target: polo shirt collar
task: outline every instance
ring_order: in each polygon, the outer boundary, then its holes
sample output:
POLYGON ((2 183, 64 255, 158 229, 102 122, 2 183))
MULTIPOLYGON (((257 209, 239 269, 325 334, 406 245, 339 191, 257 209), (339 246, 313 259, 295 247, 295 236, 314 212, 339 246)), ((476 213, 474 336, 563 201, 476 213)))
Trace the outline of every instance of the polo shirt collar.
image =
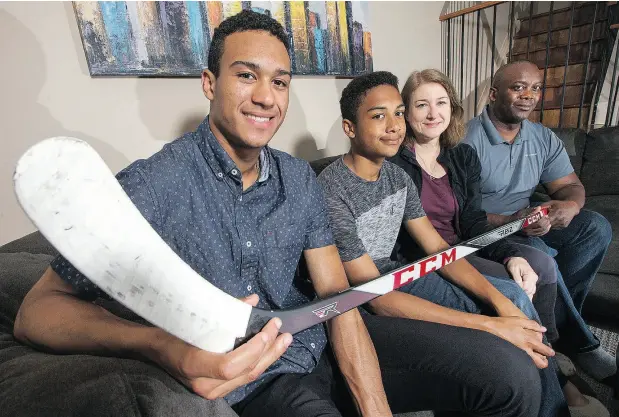
MULTIPOLYGON (((505 143, 507 143, 500 134, 492 122, 490 118, 488 113, 489 105, 486 105, 483 110, 480 116, 481 123, 484 130, 489 141, 493 145, 499 145, 505 143)), ((512 144, 519 144, 520 142, 528 140, 529 136, 525 133, 528 128, 527 125, 529 122, 528 120, 524 120, 521 124, 520 129, 514 140, 512 144)))
MULTIPOLYGON (((241 181, 241 173, 237 166, 218 141, 210 128, 208 115, 199 126, 197 132, 201 137, 200 148, 207 162, 213 171, 218 180, 223 180, 224 176, 228 176, 237 181, 241 181)), ((260 175, 257 182, 264 182, 269 178, 271 171, 271 163, 272 156, 269 148, 265 147, 261 149, 259 157, 260 171, 260 175)))

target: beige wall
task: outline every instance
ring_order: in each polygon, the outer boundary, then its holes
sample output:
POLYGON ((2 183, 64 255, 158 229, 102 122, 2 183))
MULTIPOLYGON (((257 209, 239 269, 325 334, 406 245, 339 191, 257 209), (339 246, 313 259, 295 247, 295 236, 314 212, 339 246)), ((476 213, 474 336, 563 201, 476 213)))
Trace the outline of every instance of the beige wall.
MULTIPOLYGON (((12 173, 15 162, 28 147, 43 138, 61 135, 73 136, 86 140, 99 152, 115 172, 137 158, 147 157, 158 150, 168 141, 196 127, 208 110, 208 101, 203 97, 198 78, 181 79, 90 78, 71 3, 53 2, 38 3, 2 2, 0 6, 0 180, 0 245, 33 231, 34 227, 22 212, 14 196, 12 188, 12 173)), ((443 2, 379 2, 370 5, 375 70, 389 69, 403 80, 413 68, 440 67, 440 26, 438 19, 443 2)), ((332 77, 300 77, 293 80, 287 120, 271 143, 274 147, 308 159, 344 152, 348 146, 340 131, 338 98, 348 80, 337 80, 332 77)))

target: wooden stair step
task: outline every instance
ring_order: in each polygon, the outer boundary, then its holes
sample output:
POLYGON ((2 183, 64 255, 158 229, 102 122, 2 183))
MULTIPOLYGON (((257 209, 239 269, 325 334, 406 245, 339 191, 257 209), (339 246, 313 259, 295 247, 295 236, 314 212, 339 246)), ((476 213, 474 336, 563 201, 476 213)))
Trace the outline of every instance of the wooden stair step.
MULTIPOLYGON (((532 31, 531 36, 542 35, 548 32, 548 27, 547 23, 543 26, 534 26, 534 30, 532 31)), ((528 30, 524 30, 521 26, 521 30, 514 34, 514 39, 528 38, 528 30)), ((569 23, 564 25, 556 26, 553 21, 552 31, 559 30, 569 30, 569 23)), ((580 27, 584 26, 590 28, 591 22, 584 22, 580 23, 574 23, 572 26, 573 30, 580 27)), ((602 24, 602 26, 607 26, 608 22, 606 18, 602 19, 596 19, 596 24, 602 24)))
MULTIPOLYGON (((547 69, 546 82, 548 86, 553 86, 562 85, 564 78, 567 84, 580 83, 583 81, 585 73, 585 63, 577 64, 568 65, 567 69, 563 66, 551 67, 547 69)), ((600 61, 594 61, 589 64, 589 70, 587 76, 587 82, 595 82, 599 75, 600 61)))
MULTIPOLYGON (((575 12, 578 16, 578 14, 586 13, 585 9, 590 9, 592 15, 595 8, 595 2, 591 1, 584 1, 582 2, 577 2, 575 8, 575 12)), ((571 11, 571 6, 553 10, 553 16, 560 14, 565 14, 569 15, 571 11)), ((598 7, 598 16, 601 15, 606 16, 607 10, 608 5, 600 4, 598 7)), ((549 10, 548 12, 537 13, 533 14, 533 19, 537 18, 548 17, 550 14, 549 10)), ((528 9, 524 11, 523 16, 518 18, 518 20, 523 21, 528 21, 529 19, 528 9)))
MULTIPOLYGON (((563 79, 559 80, 553 79, 554 80, 549 80, 547 75, 546 80, 545 88, 562 88, 563 86, 563 79)), ((566 81, 565 86, 566 84, 566 90, 568 86, 580 86, 583 84, 581 79, 577 81, 566 81)), ((595 80, 591 80, 586 83, 589 84, 595 84, 595 80)), ((542 72, 543 74, 543 69, 542 72)))
MULTIPOLYGON (((572 33, 571 44, 588 43, 591 36, 591 25, 583 25, 572 29, 572 33)), ((569 29, 552 30, 550 44, 551 47, 562 46, 568 45, 569 33, 569 29)), ((530 51, 545 49, 548 37, 546 33, 531 36, 530 51)), ((528 43, 528 37, 523 37, 514 40, 512 48, 512 53, 522 53, 526 52, 528 43)), ((602 21, 595 24, 594 40, 605 39, 605 26, 602 21)))
MULTIPOLYGON (((577 127, 579 107, 571 107, 569 108, 564 108, 563 115, 562 127, 577 127)), ((555 128, 559 126, 560 109, 544 109, 543 120, 543 125, 551 128, 555 128)), ((581 115, 581 127, 586 126, 589 118, 589 106, 584 104, 581 115)), ((535 110, 530 114, 529 120, 535 122, 540 122, 540 110, 535 110)))
MULTIPOLYGON (((547 54, 545 49, 538 51, 530 52, 527 58, 527 53, 512 54, 512 61, 519 60, 529 60, 535 63, 541 68, 545 67, 547 54)), ((567 50, 567 46, 559 46, 549 50, 548 66, 564 66, 567 50)), ((574 64, 586 62, 588 54, 588 45, 583 43, 584 47, 570 49, 569 64, 574 64)), ((603 49, 605 45, 605 40, 593 41, 590 61, 601 59, 603 49)))
MULTIPOLYGON (((544 104, 544 108, 547 109, 560 108, 561 105, 562 87, 550 87, 545 89, 543 97, 544 104)), ((564 108, 566 107, 579 106, 583 89, 583 85, 574 85, 565 87, 564 108)), ((590 102, 593 97, 595 83, 586 84, 584 102, 590 102)), ((538 104, 537 108, 541 108, 541 99, 538 104)))
MULTIPOLYGON (((590 25, 592 22, 596 4, 592 2, 576 10, 573 21, 573 26, 590 25)), ((570 22, 570 9, 568 8, 552 13, 552 28, 559 30, 569 28, 570 22)), ((531 20, 532 35, 548 32, 548 13, 538 15, 534 15, 531 20)), ((520 28, 515 37, 517 38, 528 37, 529 31, 529 18, 527 16, 519 19, 521 22, 520 28)), ((596 22, 607 20, 607 7, 598 7, 596 18, 596 22)))
MULTIPOLYGON (((570 44, 570 54, 574 49, 579 48, 583 48, 581 47, 587 48, 589 43, 589 39, 581 41, 572 41, 570 44)), ((560 48, 564 48, 567 52, 566 46, 567 48, 567 42, 563 44, 557 45, 552 45, 552 37, 551 40, 551 44, 548 48, 549 51, 553 49, 560 48)), ((546 44, 542 44, 544 45, 536 48, 530 47, 529 53, 541 51, 546 51, 546 44)), ((607 40, 605 37, 598 37, 593 39, 593 44, 607 40)), ((511 53, 522 54, 526 54, 526 42, 524 45, 524 49, 511 53)))
MULTIPOLYGON (((549 106, 544 106, 544 111, 551 110, 561 109, 561 105, 553 105, 549 106)), ((579 108, 579 104, 570 104, 568 105, 564 104, 563 109, 577 109, 579 108)), ((587 103, 586 99, 583 104, 583 108, 584 107, 591 105, 587 103)), ((541 110, 541 106, 537 105, 539 106, 536 106, 535 111, 539 111, 541 110)))

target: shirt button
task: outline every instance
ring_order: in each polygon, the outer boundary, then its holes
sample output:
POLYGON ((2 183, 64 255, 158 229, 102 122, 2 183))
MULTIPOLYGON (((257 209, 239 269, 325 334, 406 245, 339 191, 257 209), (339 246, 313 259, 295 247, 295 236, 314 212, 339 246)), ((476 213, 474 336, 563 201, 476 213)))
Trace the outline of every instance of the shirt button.
POLYGON ((313 343, 312 343, 309 345, 313 348, 314 348, 317 346, 313 343))
POLYGON ((241 198, 240 196, 238 200, 241 201, 242 201, 242 195, 241 198))
POLYGON ((247 241, 246 244, 247 247, 251 247, 252 245, 251 241, 247 241))
POLYGON ((234 169, 230 172, 234 175, 237 175, 238 171, 235 169, 234 169))
POLYGON ((217 172, 217 176, 220 178, 222 178, 223 177, 223 173, 219 172, 218 174, 217 172))
POLYGON ((251 291, 252 290, 252 286, 250 285, 248 285, 247 288, 248 291, 251 291))

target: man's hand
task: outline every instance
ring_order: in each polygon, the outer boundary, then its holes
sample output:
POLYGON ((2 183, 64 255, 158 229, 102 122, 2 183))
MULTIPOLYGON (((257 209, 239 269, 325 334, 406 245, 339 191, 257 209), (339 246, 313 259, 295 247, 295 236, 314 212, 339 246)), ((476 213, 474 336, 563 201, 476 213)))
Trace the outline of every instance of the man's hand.
POLYGON ((552 227, 552 228, 559 229, 567 227, 575 216, 579 214, 580 208, 576 202, 569 200, 552 200, 541 205, 545 207, 549 208, 548 220, 552 227))
POLYGON ((525 258, 519 257, 511 257, 507 263, 506 267, 511 276, 518 285, 524 290, 531 301, 536 291, 536 285, 538 280, 538 276, 525 258))
MULTIPOLYGON (((169 373, 197 394, 210 400, 222 397, 239 387, 255 380, 274 362, 283 354, 292 341, 292 337, 288 332, 278 336, 278 331, 281 326, 281 319, 275 318, 269 321, 263 329, 246 343, 232 351, 225 354, 218 354, 205 351, 188 344, 181 340, 168 334, 154 348, 153 359, 169 373)), ((242 300, 254 306, 258 303, 258 297, 254 294, 242 300)))
MULTIPOLYGON (((542 236, 549 232, 551 228, 551 223, 548 216, 546 217, 542 217, 541 219, 525 228, 519 233, 521 233, 527 236, 542 236)), ((535 207, 522 209, 509 216, 509 221, 513 221, 527 217, 531 215, 540 211, 540 206, 535 207)))
POLYGON ((554 350, 542 342, 542 334, 547 330, 535 321, 520 317, 489 317, 486 325, 487 331, 506 340, 525 351, 531 357, 535 364, 540 369, 545 369, 548 365, 548 361, 547 357, 555 355, 554 350))

